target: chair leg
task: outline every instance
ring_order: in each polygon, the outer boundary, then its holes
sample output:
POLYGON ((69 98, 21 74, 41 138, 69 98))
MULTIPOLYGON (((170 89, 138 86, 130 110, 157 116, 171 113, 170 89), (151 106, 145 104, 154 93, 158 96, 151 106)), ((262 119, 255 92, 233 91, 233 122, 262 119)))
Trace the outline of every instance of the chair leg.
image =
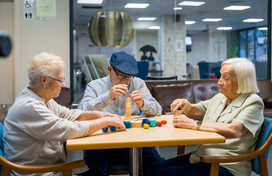
POLYGON ((71 171, 72 170, 64 170, 63 172, 63 176, 72 176, 71 171))
POLYGON ((210 176, 218 176, 219 172, 219 163, 212 163, 211 165, 210 176))
POLYGON ((264 152, 263 154, 258 157, 258 162, 260 174, 260 176, 269 176, 268 172, 267 163, 266 157, 266 153, 264 152))
POLYGON ((2 166, 1 176, 10 176, 11 171, 12 170, 6 167, 2 166))
POLYGON ((179 147, 178 145, 177 155, 181 155, 184 154, 185 150, 185 145, 180 145, 179 147))

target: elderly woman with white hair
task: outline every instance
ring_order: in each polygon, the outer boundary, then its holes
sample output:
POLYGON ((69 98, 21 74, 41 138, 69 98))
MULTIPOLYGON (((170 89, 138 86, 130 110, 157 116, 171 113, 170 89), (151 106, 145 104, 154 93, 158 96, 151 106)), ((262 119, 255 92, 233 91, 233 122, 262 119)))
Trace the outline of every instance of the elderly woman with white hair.
MULTIPOLYGON (((256 93, 258 90, 254 65, 249 60, 240 58, 241 59, 230 59, 222 63, 221 72, 221 77, 218 82, 220 89, 220 93, 216 95, 209 100, 200 102, 196 104, 192 104, 185 99, 176 99, 171 105, 171 110, 174 114, 180 106, 185 115, 178 115, 173 118, 173 122, 175 127, 219 133, 226 138, 226 142, 221 144, 210 144, 198 145, 192 153, 180 156, 151 165, 148 171, 148 176, 161 176, 165 175, 178 176, 209 176, 210 168, 210 164, 200 162, 200 156, 233 156, 248 153, 254 151, 256 144, 264 118, 263 111, 264 106, 261 98, 256 93), (186 116, 204 116, 203 121, 196 121, 186 116)), ((251 161, 236 163, 224 163, 220 164, 219 173, 220 176, 251 176, 251 161)))
MULTIPOLYGON (((29 87, 24 88, 18 96, 10 109, 4 122, 4 134, 3 138, 4 142, 5 157, 12 162, 23 165, 47 165, 66 162, 68 161, 63 148, 63 140, 81 137, 89 135, 102 128, 109 125, 120 127, 125 130, 124 124, 119 116, 108 113, 96 111, 91 111, 71 110, 56 103, 53 99, 54 97, 58 97, 61 90, 65 85, 64 82, 64 67, 65 65, 61 57, 53 54, 43 52, 33 57, 28 66, 29 87)), ((25 175, 23 174, 12 171, 12 175, 25 175)), ((54 173, 45 173, 44 175, 51 175, 54 173)), ((83 171, 87 171, 83 167, 83 171)))

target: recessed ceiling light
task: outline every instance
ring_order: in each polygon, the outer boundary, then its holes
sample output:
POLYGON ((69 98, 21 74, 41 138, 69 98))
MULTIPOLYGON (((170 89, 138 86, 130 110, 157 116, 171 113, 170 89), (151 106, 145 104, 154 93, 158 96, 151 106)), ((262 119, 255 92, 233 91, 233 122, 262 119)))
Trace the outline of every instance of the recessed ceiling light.
POLYGON ((260 22, 264 20, 262 19, 247 19, 243 20, 243 22, 260 22))
POLYGON ((258 28, 258 30, 268 30, 268 28, 266 27, 260 27, 262 28, 258 28))
POLYGON ((218 27, 217 30, 232 30, 232 27, 218 27))
POLYGON ((153 21, 157 18, 153 17, 140 17, 136 20, 141 21, 153 21))
POLYGON ((199 6, 205 4, 205 2, 193 1, 184 1, 180 3, 179 4, 179 5, 184 6, 199 6))
POLYGON ((160 26, 150 26, 149 29, 160 29, 160 26))
POLYGON ((227 6, 229 7, 225 7, 224 10, 243 10, 248 9, 251 7, 249 6, 227 6))
POLYGON ((133 3, 129 3, 127 4, 126 4, 125 8, 145 8, 149 6, 149 4, 133 3))
POLYGON ((189 25, 194 24, 195 24, 195 21, 185 21, 185 24, 189 25))
POLYGON ((103 0, 78 0, 78 4, 102 4, 103 0))
POLYGON ((222 21, 222 18, 206 18, 201 21, 208 22, 215 22, 222 21))
POLYGON ((182 7, 174 7, 173 10, 182 10, 182 7))

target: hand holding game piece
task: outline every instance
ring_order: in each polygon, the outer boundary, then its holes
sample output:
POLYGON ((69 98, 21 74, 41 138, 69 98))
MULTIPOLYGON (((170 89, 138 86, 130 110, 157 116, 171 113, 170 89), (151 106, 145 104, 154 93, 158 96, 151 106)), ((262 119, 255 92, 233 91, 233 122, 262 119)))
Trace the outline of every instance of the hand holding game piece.
POLYGON ((138 106, 136 107, 142 108, 144 104, 143 96, 141 92, 137 90, 133 91, 129 96, 133 99, 134 103, 138 106))
POLYGON ((110 90, 109 93, 110 97, 114 100, 117 96, 124 97, 124 96, 127 92, 128 91, 127 86, 126 84, 116 84, 118 85, 114 85, 110 90))

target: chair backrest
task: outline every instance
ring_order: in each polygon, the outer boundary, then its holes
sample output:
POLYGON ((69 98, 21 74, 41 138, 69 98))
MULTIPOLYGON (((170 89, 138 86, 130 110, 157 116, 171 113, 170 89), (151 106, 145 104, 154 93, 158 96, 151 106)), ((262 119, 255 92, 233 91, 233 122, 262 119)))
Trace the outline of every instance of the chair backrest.
POLYGON ((71 92, 70 88, 66 87, 63 87, 58 97, 54 98, 55 101, 59 104, 63 106, 65 106, 70 109, 71 109, 72 102, 71 101, 71 92))
POLYGON ((142 80, 146 80, 146 76, 148 75, 149 62, 145 61, 137 61, 138 72, 139 72, 137 76, 135 77, 138 77, 142 79, 142 80))
MULTIPOLYGON (((4 129, 2 124, 0 122, 0 154, 3 158, 4 156, 4 150, 3 137, 3 133, 4 129)), ((1 174, 2 167, 0 164, 0 172, 1 174)))
MULTIPOLYGON (((272 119, 270 118, 265 117, 264 120, 262 127, 261 132, 257 141, 256 148, 257 149, 261 147, 267 139, 270 134, 272 130, 272 119)), ((260 173, 259 171, 258 158, 253 158, 255 159, 251 160, 252 166, 252 171, 253 171, 258 174, 260 173)), ((266 159, 268 158, 270 146, 269 148, 266 152, 266 159)))
POLYGON ((146 80, 176 80, 179 78, 176 76, 146 76, 146 80))

